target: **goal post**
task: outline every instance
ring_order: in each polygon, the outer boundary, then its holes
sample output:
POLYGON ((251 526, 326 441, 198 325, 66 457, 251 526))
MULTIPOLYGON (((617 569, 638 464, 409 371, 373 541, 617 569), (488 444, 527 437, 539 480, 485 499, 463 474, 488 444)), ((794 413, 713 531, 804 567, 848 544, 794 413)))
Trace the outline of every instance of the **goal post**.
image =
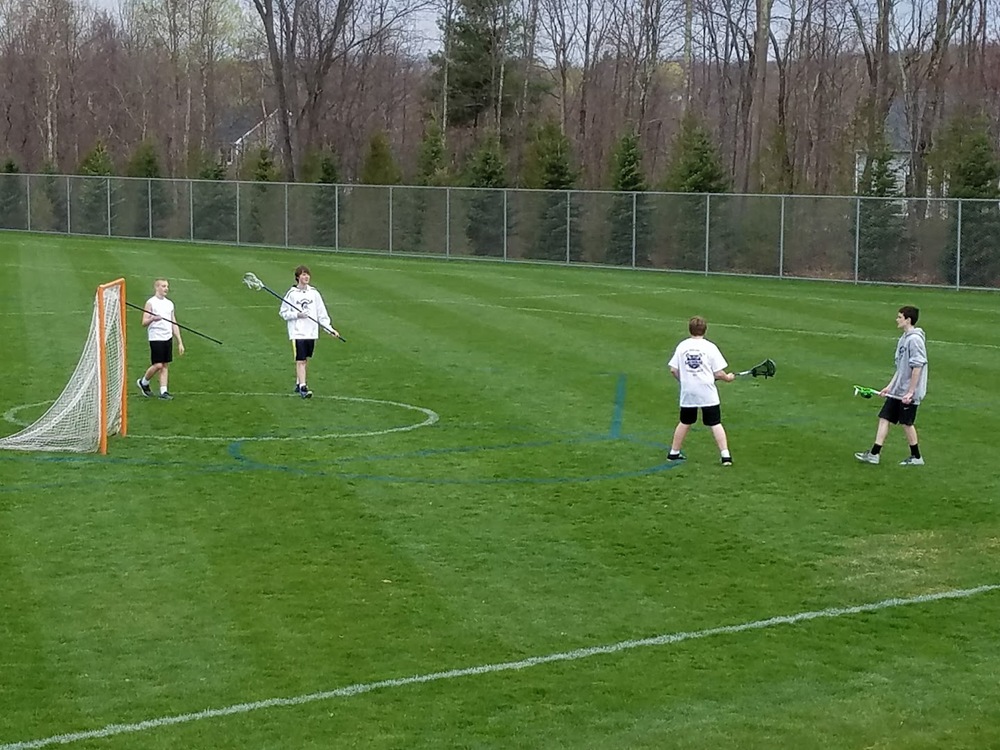
POLYGON ((98 286, 95 296, 90 330, 80 359, 64 390, 41 417, 17 433, 0 439, 0 450, 91 452, 107 453, 108 435, 127 434, 127 366, 126 359, 125 280, 121 278, 98 286))

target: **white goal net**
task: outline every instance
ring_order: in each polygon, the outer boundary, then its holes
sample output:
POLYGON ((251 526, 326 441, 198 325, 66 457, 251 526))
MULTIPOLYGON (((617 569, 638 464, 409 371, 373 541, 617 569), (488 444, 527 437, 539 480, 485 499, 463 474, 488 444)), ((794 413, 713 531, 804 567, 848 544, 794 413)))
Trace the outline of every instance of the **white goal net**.
POLYGON ((0 449, 30 451, 107 452, 107 435, 125 434, 127 419, 125 381, 126 377, 125 283, 122 278, 99 287, 95 296, 92 321, 85 347, 76 368, 64 390, 45 413, 33 423, 16 433, 0 439, 0 449))

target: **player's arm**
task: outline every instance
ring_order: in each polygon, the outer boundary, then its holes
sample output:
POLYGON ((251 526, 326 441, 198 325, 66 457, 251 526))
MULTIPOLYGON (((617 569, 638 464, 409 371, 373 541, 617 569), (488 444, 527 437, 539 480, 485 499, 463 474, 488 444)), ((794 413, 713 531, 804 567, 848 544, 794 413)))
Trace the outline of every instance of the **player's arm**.
POLYGON ((679 374, 679 370, 675 367, 669 367, 670 371, 672 375, 675 379, 679 381, 680 379, 679 374))
POLYGON ((161 316, 155 315, 147 309, 143 309, 143 312, 141 325, 144 327, 148 327, 152 323, 161 320, 161 316))
POLYGON ((322 296, 317 290, 316 295, 316 320, 320 323, 322 328, 326 329, 332 336, 339 336, 339 332, 332 326, 332 321, 322 296))
POLYGON ((182 339, 181 332, 176 320, 176 309, 173 316, 172 333, 178 344, 178 351, 180 355, 184 355, 185 349, 182 339))
POLYGON ((923 370, 923 365, 919 365, 911 368, 910 383, 909 387, 901 400, 905 403, 911 403, 915 389, 919 383, 923 370))
POLYGON ((723 368, 714 372, 715 379, 727 382, 732 382, 735 378, 735 374, 727 373, 723 368))
POLYGON ((304 316, 294 308, 288 298, 291 291, 285 294, 279 309, 279 314, 282 319, 289 322, 304 316))

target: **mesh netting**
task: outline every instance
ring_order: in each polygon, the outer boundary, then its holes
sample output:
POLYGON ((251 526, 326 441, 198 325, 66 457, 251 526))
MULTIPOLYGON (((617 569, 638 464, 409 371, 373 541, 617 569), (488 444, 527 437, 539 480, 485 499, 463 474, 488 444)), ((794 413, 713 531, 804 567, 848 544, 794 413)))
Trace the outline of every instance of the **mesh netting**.
POLYGON ((64 390, 47 411, 34 423, 17 433, 0 439, 0 450, 95 452, 101 448, 102 428, 100 417, 102 391, 106 392, 106 436, 120 432, 123 419, 123 391, 125 379, 125 332, 123 326, 124 283, 117 283, 100 287, 95 298, 92 321, 86 344, 77 366, 64 390), (102 353, 107 369, 102 383, 101 367, 102 353), (103 296, 104 312, 102 320, 100 302, 103 296))

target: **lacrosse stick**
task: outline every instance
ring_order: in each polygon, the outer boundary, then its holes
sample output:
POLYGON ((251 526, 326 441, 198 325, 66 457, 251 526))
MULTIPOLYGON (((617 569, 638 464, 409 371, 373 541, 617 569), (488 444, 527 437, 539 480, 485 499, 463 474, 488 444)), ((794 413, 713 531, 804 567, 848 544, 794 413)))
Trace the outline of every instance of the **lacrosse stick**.
MULTIPOLYGON (((218 344, 222 346, 223 342, 184 325, 180 324, 173 320, 165 318, 162 319, 167 322, 177 326, 181 329, 188 331, 194 334, 218 344)), ((125 301, 125 304, 129 307, 149 314, 154 315, 151 311, 144 308, 125 301)))
POLYGON ((254 274, 247 272, 243 278, 243 283, 249 288, 255 291, 265 290, 283 303, 288 305, 295 310, 319 325, 321 329, 334 336, 346 344, 346 340, 335 329, 329 328, 294 304, 268 287, 254 274))
POLYGON ((862 398, 869 399, 880 395, 880 390, 854 384, 853 387, 855 396, 861 396, 862 398))
POLYGON ((766 359, 752 368, 744 371, 735 373, 738 376, 746 376, 770 378, 775 376, 776 368, 775 362, 770 359, 766 359))

